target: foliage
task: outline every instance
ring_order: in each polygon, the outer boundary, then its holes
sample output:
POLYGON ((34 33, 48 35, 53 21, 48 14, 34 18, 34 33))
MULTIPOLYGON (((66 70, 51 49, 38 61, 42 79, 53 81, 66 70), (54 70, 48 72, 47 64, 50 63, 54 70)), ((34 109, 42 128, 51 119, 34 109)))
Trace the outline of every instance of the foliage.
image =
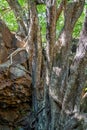
POLYGON ((78 20, 74 28, 73 33, 73 37, 79 37, 80 32, 81 30, 84 19, 85 15, 85 11, 86 11, 84 7, 84 10, 82 14, 78 20))
MULTIPOLYGON (((4 18, 4 20, 10 29, 10 30, 15 31, 17 31, 18 27, 16 20, 16 19, 13 12, 10 8, 6 0, 0 0, 0 16, 3 20, 4 18)), ((43 5, 38 5, 37 9, 38 13, 38 15, 42 32, 42 41, 45 42, 46 28, 46 7, 43 5)), ((80 31, 82 27, 82 23, 84 18, 85 10, 85 8, 82 14, 78 20, 78 21, 75 26, 73 33, 73 37, 77 38, 78 36, 79 38, 80 31)), ((57 27, 56 25, 57 30, 56 32, 57 36, 59 35, 62 28, 63 28, 64 23, 63 12, 59 19, 57 23, 57 27)), ((18 1, 23 9, 24 13, 27 13, 28 10, 27 3, 29 1, 25 0, 18 0, 18 1)), ((58 0, 57 2, 57 6, 60 2, 60 0, 58 0)), ((85 7, 86 9, 86 5, 85 3, 85 7)))
POLYGON ((18 26, 16 20, 16 19, 13 12, 10 8, 7 2, 8 1, 2 0, 0 0, 0 16, 3 20, 4 18, 4 20, 10 29, 10 30, 15 31, 16 31, 18 26))
POLYGON ((56 31, 57 37, 59 35, 62 28, 63 28, 64 22, 64 17, 63 12, 60 16, 58 21, 57 22, 56 29, 57 27, 56 31))
POLYGON ((27 2, 27 0, 18 0, 18 1, 23 8, 27 2))

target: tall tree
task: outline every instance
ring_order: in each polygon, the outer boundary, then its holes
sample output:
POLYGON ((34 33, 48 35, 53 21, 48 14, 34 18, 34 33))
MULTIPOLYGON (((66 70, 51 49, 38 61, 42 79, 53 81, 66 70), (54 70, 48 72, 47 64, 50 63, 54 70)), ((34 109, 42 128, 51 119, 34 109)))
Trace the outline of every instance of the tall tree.
POLYGON ((86 130, 87 126, 86 122, 87 118, 86 111, 87 106, 86 103, 86 93, 83 93, 86 81, 85 71, 87 66, 87 20, 87 10, 86 13, 85 18, 78 44, 75 54, 71 57, 72 46, 73 32, 75 25, 82 13, 85 5, 85 0, 73 0, 69 1, 65 0, 57 1, 59 0, 28 0, 27 2, 28 14, 23 13, 23 9, 20 4, 18 0, 7 0, 10 7, 16 17, 19 28, 18 33, 12 33, 6 25, 4 21, 0 18, 0 36, 1 42, 0 47, 1 45, 0 60, 0 80, 4 79, 5 83, 0 81, 1 86, 2 84, 0 95, 3 89, 3 95, 1 95, 0 102, 2 104, 0 116, 1 127, 5 130, 16 130, 14 129, 20 126, 19 130, 20 129, 29 130, 78 130, 86 130), (37 7, 41 5, 46 6, 46 13, 45 11, 46 21, 46 43, 43 43, 41 29, 37 7), (61 30, 59 35, 57 35, 57 23, 61 15, 63 12, 64 20, 64 25, 61 30), (10 114, 8 111, 12 109, 11 113, 13 114, 12 119, 10 114), (20 31, 20 36, 18 35, 20 31), (15 111, 15 116, 13 115, 15 111), (7 91, 7 95, 5 94, 7 91))

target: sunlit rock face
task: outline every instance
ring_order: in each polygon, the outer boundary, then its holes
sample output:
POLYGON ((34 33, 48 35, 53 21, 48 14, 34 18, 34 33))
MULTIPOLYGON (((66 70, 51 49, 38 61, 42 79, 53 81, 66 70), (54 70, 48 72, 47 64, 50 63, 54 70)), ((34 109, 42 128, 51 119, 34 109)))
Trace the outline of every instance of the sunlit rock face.
MULTIPOLYGON (((14 126, 18 120, 19 120, 29 112, 31 107, 31 92, 32 94, 31 89, 31 78, 28 72, 25 71, 25 67, 21 65, 12 66, 8 67, 7 68, 6 65, 6 62, 5 65, 3 63, 3 65, 4 67, 1 67, 0 70, 0 125, 9 125, 7 126, 11 125, 14 126), (3 68, 5 69, 2 69, 3 68)), ((0 65, 2 66, 1 63, 0 65)), ((8 66, 8 63, 7 65, 8 66)))

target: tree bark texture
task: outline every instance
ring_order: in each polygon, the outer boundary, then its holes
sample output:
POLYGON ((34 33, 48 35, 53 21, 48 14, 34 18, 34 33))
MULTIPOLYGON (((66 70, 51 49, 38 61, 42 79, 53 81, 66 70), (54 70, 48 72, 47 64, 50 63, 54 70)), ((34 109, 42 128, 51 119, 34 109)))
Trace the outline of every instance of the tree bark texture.
POLYGON ((85 18, 76 51, 74 56, 71 58, 72 37, 73 31, 75 24, 83 11, 85 1, 79 0, 68 2, 67 0, 63 0, 57 5, 57 0, 29 0, 28 5, 29 3, 29 15, 30 13, 28 24, 27 19, 22 12, 22 8, 17 0, 12 1, 8 0, 7 1, 17 19, 18 24, 20 28, 20 32, 24 34, 24 39, 19 39, 16 33, 12 33, 6 25, 3 20, 0 19, 0 80, 0 125, 0 129, 7 130, 14 130, 17 128, 20 130, 81 130, 87 130, 87 113, 86 115, 87 109, 87 98, 86 100, 87 95, 86 92, 83 96, 83 90, 85 86, 87 79, 85 75, 85 70, 87 66, 87 11, 85 18), (39 5, 42 4, 46 6, 46 46, 44 49, 42 46, 42 41, 41 28, 39 24, 38 12, 37 11, 37 5, 39 5), (63 12, 64 16, 64 25, 58 37, 56 34, 57 28, 56 29, 57 22, 62 12, 63 12))

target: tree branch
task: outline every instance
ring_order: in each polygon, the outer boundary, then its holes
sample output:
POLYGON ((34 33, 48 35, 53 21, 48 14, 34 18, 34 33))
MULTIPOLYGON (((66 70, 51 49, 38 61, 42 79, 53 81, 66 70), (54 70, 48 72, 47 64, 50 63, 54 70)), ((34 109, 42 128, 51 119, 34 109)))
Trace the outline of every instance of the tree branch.
POLYGON ((36 40, 37 36, 37 33, 36 33, 38 29, 37 30, 38 26, 37 24, 38 22, 37 17, 36 4, 34 1, 30 1, 29 5, 30 3, 30 22, 28 34, 28 38, 27 42, 29 46, 29 50, 30 56, 29 60, 30 62, 29 67, 30 65, 30 70, 32 73, 32 64, 34 52, 34 44, 36 40))
MULTIPOLYGON (((69 17, 71 23, 72 30, 74 28, 75 24, 77 21, 77 20, 81 14, 85 3, 85 1, 83 0, 84 1, 79 1, 78 3, 78 1, 70 3, 69 5, 68 3, 68 9, 70 9, 72 9, 70 17, 69 16, 69 12, 70 14, 69 10, 68 10, 66 18, 67 17, 69 17)), ((68 20, 68 19, 67 18, 67 20, 68 20)), ((67 21, 66 20, 66 22, 67 22, 67 21)))
POLYGON ((64 7, 65 5, 66 7, 66 0, 62 0, 62 1, 57 9, 56 20, 57 21, 58 20, 61 13, 64 7))
POLYGON ((68 3, 65 7, 64 10, 64 15, 65 19, 64 26, 60 34, 57 42, 56 43, 54 48, 56 52, 55 51, 55 61, 54 61, 57 66, 60 67, 61 65, 62 72, 61 70, 61 75, 60 79, 61 81, 59 82, 59 86, 61 86, 60 88, 60 92, 58 93, 62 93, 62 96, 60 97, 63 97, 65 92, 67 88, 66 89, 67 84, 66 86, 68 80, 69 64, 69 57, 71 49, 71 43, 70 45, 72 38, 72 34, 74 26, 79 17, 80 17, 81 13, 83 10, 84 1, 81 2, 83 3, 77 2, 68 3), (73 14, 74 16, 73 21, 74 24, 72 26, 72 20, 71 22, 72 16, 73 14), (80 14, 79 12, 77 16, 77 13, 80 9, 80 14), (56 60, 57 58, 58 60, 57 62, 56 60), (72 13, 74 12, 74 14, 72 13), (61 60, 62 58, 62 62, 61 60), (74 11, 75 10, 75 13, 74 11))
POLYGON ((54 50, 53 49, 55 41, 56 35, 56 0, 52 0, 52 2, 49 1, 51 0, 47 1, 46 2, 46 8, 47 22, 47 30, 46 34, 47 40, 46 52, 47 60, 49 61, 47 61, 49 64, 49 69, 51 67, 53 60, 53 52, 54 50))
POLYGON ((13 11, 17 20, 19 27, 19 31, 22 32, 23 32, 24 36, 26 36, 28 32, 26 31, 28 31, 27 28, 27 20, 25 14, 24 15, 23 10, 18 1, 19 0, 7 0, 7 1, 9 5, 13 11))
POLYGON ((27 49, 26 47, 21 47, 23 48, 19 48, 10 54, 7 58, 8 60, 10 57, 10 65, 14 64, 13 63, 13 56, 14 56, 21 52, 22 51, 26 51, 28 54, 27 49))
POLYGON ((87 62, 87 25, 86 27, 87 23, 87 13, 86 15, 84 25, 81 33, 79 42, 75 57, 72 65, 71 66, 70 70, 71 74, 68 84, 64 98, 63 105, 63 107, 61 108, 65 109, 69 109, 67 110, 71 109, 71 110, 75 109, 76 111, 78 110, 79 112, 80 108, 80 102, 82 90, 84 85, 84 81, 83 76, 84 78, 84 73, 87 62), (74 97, 74 101, 69 98, 71 95, 73 100, 74 97))
POLYGON ((68 44, 70 43, 67 43, 71 40, 71 38, 72 32, 76 22, 80 16, 83 10, 84 4, 84 0, 80 2, 74 2, 67 4, 64 8, 64 16, 65 20, 63 29, 62 30, 58 39, 58 43, 57 41, 56 46, 60 46, 57 51, 60 51, 61 49, 61 48, 65 47, 63 48, 67 47, 68 49, 68 44), (70 40, 69 39, 70 37, 70 40))

